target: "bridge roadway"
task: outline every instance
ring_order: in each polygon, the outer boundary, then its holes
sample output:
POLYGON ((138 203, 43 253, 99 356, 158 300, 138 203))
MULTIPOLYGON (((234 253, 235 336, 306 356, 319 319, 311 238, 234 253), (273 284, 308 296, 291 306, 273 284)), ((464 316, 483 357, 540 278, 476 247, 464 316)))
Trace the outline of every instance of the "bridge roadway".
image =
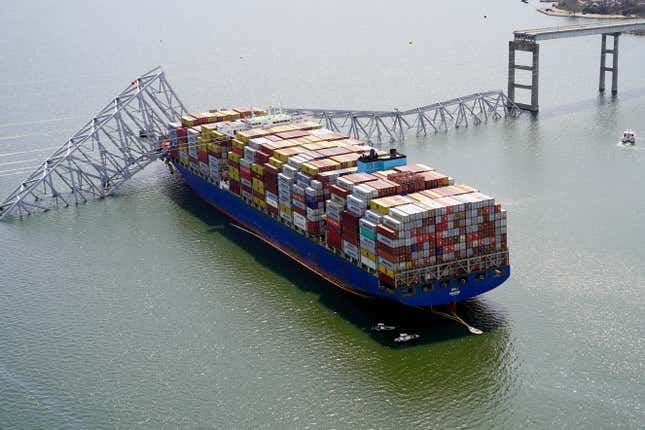
POLYGON ((611 23, 575 25, 567 26, 539 28, 524 30, 518 30, 514 31, 515 40, 524 40, 537 42, 547 40, 605 34, 620 33, 630 31, 645 30, 645 19, 636 19, 634 20, 623 20, 611 23))
POLYGON ((612 94, 617 94, 618 78, 618 43, 620 34, 629 31, 645 31, 645 19, 630 19, 610 23, 575 25, 559 27, 539 28, 514 31, 514 40, 509 41, 509 51, 508 98, 522 109, 537 112, 539 108, 538 99, 539 77, 539 46, 537 42, 548 40, 595 35, 601 35, 601 48, 599 78, 599 92, 605 92, 605 73, 609 71, 612 75, 612 94), (515 63, 515 51, 526 51, 532 53, 532 65, 519 65, 515 63), (531 94, 530 104, 520 103, 515 99, 515 88, 529 90, 531 94), (531 71, 531 84, 516 83, 515 76, 515 70, 531 71), (607 49, 607 35, 613 37, 613 48, 607 49), (612 54, 612 67, 606 67, 607 61, 606 57, 607 53, 612 54))

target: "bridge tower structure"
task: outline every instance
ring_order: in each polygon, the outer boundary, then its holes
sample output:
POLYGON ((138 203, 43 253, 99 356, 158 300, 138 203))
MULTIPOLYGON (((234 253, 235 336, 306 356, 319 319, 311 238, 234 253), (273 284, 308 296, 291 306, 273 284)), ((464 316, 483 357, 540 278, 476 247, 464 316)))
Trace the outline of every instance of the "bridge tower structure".
POLYGON ((608 71, 612 73, 612 82, 611 93, 616 94, 618 90, 618 70, 619 36, 624 32, 645 30, 645 19, 631 19, 607 24, 594 24, 541 28, 514 31, 514 40, 509 41, 508 82, 508 97, 518 108, 538 113, 539 107, 538 99, 539 93, 539 53, 540 47, 538 41, 595 35, 601 35, 601 50, 599 76, 599 92, 605 92, 605 75, 608 71), (516 51, 527 51, 532 53, 532 61, 530 65, 521 65, 516 63, 516 51), (522 70, 531 71, 531 84, 517 83, 515 70, 522 70), (530 103, 517 102, 515 89, 525 89, 530 91, 530 103), (607 36, 611 36, 613 40, 613 48, 607 48, 607 36), (612 66, 608 68, 606 54, 612 54, 612 66))

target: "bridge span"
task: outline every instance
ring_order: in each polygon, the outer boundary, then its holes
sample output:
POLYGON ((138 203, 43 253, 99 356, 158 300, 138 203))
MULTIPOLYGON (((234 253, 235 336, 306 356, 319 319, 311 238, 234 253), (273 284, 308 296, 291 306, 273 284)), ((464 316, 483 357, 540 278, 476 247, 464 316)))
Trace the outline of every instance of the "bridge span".
POLYGON ((605 72, 612 72, 612 94, 617 93, 618 85, 618 67, 619 37, 623 32, 645 30, 645 19, 635 19, 609 23, 577 25, 519 30, 514 31, 514 40, 509 41, 508 84, 508 97, 519 108, 535 112, 539 110, 538 96, 539 82, 539 42, 548 40, 595 35, 601 35, 601 48, 599 78, 599 92, 605 92, 605 72), (526 51, 532 54, 532 65, 518 65, 515 61, 515 51, 526 51), (530 104, 518 103, 515 97, 515 88, 525 89, 531 91, 530 104), (517 83, 515 79, 515 70, 522 70, 531 71, 531 84, 525 84, 517 83), (612 66, 608 68, 606 54, 612 54, 612 66), (607 36, 611 36, 613 44, 611 48, 607 49, 607 36))

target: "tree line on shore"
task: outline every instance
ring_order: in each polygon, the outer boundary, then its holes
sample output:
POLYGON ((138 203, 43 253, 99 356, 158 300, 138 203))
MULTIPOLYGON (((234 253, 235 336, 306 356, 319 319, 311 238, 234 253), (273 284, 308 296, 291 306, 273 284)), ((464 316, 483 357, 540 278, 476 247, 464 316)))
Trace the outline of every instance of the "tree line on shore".
POLYGON ((645 0, 561 0, 557 3, 559 8, 576 13, 603 14, 630 15, 645 16, 645 0))

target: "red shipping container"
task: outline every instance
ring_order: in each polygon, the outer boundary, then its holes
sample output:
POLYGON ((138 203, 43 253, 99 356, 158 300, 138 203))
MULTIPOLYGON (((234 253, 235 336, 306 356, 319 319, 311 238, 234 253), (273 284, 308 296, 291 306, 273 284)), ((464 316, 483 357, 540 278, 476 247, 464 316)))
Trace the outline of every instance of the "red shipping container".
POLYGON ((383 273, 379 272, 378 277, 379 281, 383 284, 388 286, 393 287, 395 286, 395 282, 394 279, 383 273))
POLYGON ((198 150, 198 157, 201 162, 208 164, 208 151, 198 150))
POLYGON ((344 240, 356 246, 359 246, 359 240, 358 235, 355 235, 344 230, 343 229, 342 236, 343 240, 344 240))
POLYGON ((337 185, 333 185, 329 188, 331 193, 340 197, 345 198, 350 194, 350 191, 344 188, 337 185))
POLYGON ((397 232, 394 230, 388 227, 383 224, 378 224, 377 227, 377 234, 381 234, 386 237, 393 240, 397 239, 397 232))
POLYGON ((352 228, 357 229, 359 220, 361 217, 361 215, 357 215, 347 210, 343 210, 342 214, 343 228, 352 228))
POLYGON ((241 186, 240 182, 235 180, 230 180, 229 183, 229 190, 234 193, 239 195, 240 194, 241 186))
POLYGON ((329 230, 333 229, 338 231, 339 233, 341 230, 341 223, 338 221, 332 218, 327 218, 327 225, 329 230))
POLYGON ((257 151, 255 155, 255 159, 256 163, 260 164, 264 164, 269 162, 269 159, 271 155, 262 151, 257 151))
POLYGON ((279 214, 279 209, 269 205, 267 205, 267 209, 269 213, 275 216, 278 216, 279 214))

